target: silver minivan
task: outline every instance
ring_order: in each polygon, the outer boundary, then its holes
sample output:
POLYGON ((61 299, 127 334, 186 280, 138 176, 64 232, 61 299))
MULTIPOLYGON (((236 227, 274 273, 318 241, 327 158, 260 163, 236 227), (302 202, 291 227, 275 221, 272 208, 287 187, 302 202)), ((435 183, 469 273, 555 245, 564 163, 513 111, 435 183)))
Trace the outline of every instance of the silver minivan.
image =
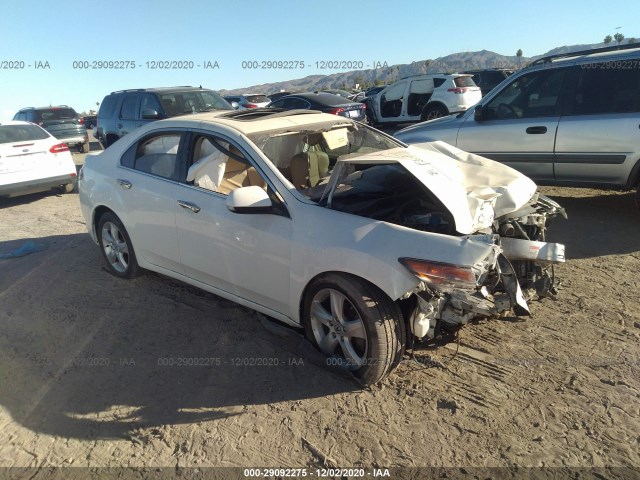
POLYGON ((399 131, 394 135, 405 143, 418 144, 435 140, 442 140, 461 149, 502 162, 522 172, 540 184, 631 189, 638 186, 640 175, 640 47, 627 45, 571 53, 542 58, 504 80, 474 108, 458 115, 417 124, 399 131))

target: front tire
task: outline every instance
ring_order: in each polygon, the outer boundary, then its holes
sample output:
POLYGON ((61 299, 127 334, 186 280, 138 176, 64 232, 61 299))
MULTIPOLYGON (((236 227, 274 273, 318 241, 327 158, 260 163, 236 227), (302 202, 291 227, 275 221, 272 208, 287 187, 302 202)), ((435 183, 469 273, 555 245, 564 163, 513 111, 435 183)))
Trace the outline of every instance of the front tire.
POLYGON ((98 238, 102 253, 110 272, 114 275, 121 278, 134 278, 139 272, 139 268, 134 250, 129 236, 124 226, 118 217, 111 212, 106 212, 100 219, 97 230, 98 238))
POLYGON ((328 364, 342 366, 346 368, 365 385, 374 384, 380 381, 398 365, 404 352, 405 333, 401 314, 396 304, 375 286, 356 277, 338 274, 328 274, 321 277, 313 283, 306 294, 303 309, 303 322, 307 339, 317 347, 327 358, 328 364))

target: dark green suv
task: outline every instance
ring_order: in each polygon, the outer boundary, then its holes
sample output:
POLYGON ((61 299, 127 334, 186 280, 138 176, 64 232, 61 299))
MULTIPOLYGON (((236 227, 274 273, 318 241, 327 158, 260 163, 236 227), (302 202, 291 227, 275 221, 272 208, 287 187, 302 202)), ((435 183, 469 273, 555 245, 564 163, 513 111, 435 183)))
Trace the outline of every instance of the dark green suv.
POLYGON ((113 92, 105 97, 101 103, 97 117, 97 138, 105 149, 120 138, 138 127, 153 121, 176 116, 215 110, 232 110, 231 105, 222 97, 214 91, 200 87, 181 86, 183 87, 155 88, 125 90, 113 92))
POLYGON ((70 148, 76 148, 83 153, 88 153, 90 148, 88 134, 86 129, 80 117, 74 109, 66 105, 59 106, 39 107, 29 107, 21 109, 13 118, 13 120, 27 121, 39 125, 47 131, 53 136, 67 144, 70 148))

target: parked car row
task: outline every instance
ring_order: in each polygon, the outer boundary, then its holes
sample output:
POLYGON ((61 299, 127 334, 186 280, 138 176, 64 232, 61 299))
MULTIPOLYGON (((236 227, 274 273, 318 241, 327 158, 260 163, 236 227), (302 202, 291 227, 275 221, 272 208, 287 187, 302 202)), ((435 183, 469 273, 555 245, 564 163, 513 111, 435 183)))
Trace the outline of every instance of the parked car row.
POLYGON ((543 58, 505 79, 476 105, 461 114, 414 125, 397 132, 394 136, 406 143, 421 145, 440 140, 466 151, 499 161, 516 169, 542 184, 629 189, 637 189, 640 179, 640 69, 627 67, 640 63, 640 47, 624 46, 561 54, 543 58))
POLYGON ((62 141, 71 148, 75 148, 79 151, 85 153, 89 152, 89 137, 83 120, 74 109, 66 105, 59 106, 37 107, 27 107, 18 111, 13 118, 13 120, 30 122, 39 125, 47 131, 54 137, 62 141))
POLYGON ((56 189, 62 192, 71 193, 74 189, 76 182, 76 168, 67 144, 54 137, 43 128, 33 123, 22 121, 12 121, 0 125, 0 197, 8 197, 56 189))

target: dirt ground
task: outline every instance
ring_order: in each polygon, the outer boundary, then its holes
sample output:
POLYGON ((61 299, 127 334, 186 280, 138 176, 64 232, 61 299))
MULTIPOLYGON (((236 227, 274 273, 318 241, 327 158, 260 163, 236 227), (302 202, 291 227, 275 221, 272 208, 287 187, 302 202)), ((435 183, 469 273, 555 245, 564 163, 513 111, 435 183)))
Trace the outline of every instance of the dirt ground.
POLYGON ((296 334, 265 328, 254 312, 200 290, 151 273, 131 281, 118 280, 103 270, 100 252, 87 235, 76 195, 39 194, 0 201, 0 253, 7 253, 31 241, 44 249, 23 257, 0 260, 0 467, 198 467, 221 466, 264 467, 314 467, 323 465, 375 467, 461 466, 470 467, 631 467, 640 472, 640 219, 632 194, 563 188, 541 188, 567 209, 569 220, 559 220, 551 227, 548 239, 566 243, 568 262, 555 270, 563 285, 557 302, 549 299, 531 304, 533 317, 527 320, 495 319, 464 327, 457 357, 455 344, 416 354, 419 362, 407 356, 395 373, 375 388, 361 389, 354 381, 320 366, 296 334))

